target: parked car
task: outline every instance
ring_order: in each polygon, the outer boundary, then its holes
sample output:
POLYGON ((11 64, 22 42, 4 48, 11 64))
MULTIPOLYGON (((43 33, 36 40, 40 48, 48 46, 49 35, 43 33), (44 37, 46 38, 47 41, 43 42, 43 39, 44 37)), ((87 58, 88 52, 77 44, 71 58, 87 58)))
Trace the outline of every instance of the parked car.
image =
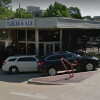
MULTIPOLYGON (((65 51, 64 52, 60 52, 53 54, 48 55, 43 57, 43 58, 39 60, 38 67, 38 71, 41 72, 46 72, 50 75, 56 75, 57 73, 57 71, 61 71, 65 70, 65 69, 61 62, 61 58, 65 58, 67 60, 71 63, 76 60, 78 63, 78 65, 76 66, 74 66, 74 68, 79 69, 90 71, 94 70, 97 66, 98 68, 98 63, 99 59, 95 57, 84 57, 77 54, 65 51)), ((65 63, 68 68, 69 70, 70 68, 70 67, 65 61, 65 63)))
POLYGON ((17 74, 19 72, 24 72, 37 71, 37 65, 38 59, 33 55, 21 55, 19 56, 11 56, 6 59, 3 63, 2 68, 2 70, 8 72, 12 74, 17 74))

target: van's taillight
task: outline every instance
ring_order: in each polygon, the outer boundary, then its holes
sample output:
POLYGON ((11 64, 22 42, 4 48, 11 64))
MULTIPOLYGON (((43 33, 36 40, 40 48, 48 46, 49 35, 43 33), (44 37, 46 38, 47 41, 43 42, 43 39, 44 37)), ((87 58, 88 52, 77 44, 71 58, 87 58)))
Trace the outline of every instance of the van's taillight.
POLYGON ((41 62, 40 61, 39 66, 41 66, 45 63, 43 62, 41 62))
POLYGON ((3 64, 4 65, 7 63, 4 61, 3 64))

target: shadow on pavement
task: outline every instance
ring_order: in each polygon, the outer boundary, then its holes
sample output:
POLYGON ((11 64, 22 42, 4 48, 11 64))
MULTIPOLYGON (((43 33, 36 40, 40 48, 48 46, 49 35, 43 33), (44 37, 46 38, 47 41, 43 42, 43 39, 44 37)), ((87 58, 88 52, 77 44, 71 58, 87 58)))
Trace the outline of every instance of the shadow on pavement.
POLYGON ((8 73, 4 72, 0 69, 0 81, 9 82, 15 83, 19 83, 27 81, 32 78, 44 77, 48 75, 47 74, 35 72, 29 72, 21 73, 14 75, 12 75, 8 73))

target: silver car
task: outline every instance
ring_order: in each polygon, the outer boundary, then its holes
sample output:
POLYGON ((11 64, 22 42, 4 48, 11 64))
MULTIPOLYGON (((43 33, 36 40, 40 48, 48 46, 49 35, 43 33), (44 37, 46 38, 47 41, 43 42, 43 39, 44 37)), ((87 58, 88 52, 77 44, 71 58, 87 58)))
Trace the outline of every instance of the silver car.
POLYGON ((19 56, 11 56, 6 59, 3 63, 2 68, 3 71, 8 72, 12 74, 17 74, 19 72, 28 72, 37 71, 37 66, 38 58, 37 60, 36 56, 32 55, 21 55, 19 56))

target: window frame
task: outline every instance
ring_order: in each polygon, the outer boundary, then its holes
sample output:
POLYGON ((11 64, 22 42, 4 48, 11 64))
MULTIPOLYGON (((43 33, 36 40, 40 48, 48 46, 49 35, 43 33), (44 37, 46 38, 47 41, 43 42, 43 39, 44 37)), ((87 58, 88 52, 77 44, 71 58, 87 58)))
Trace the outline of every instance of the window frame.
POLYGON ((10 58, 9 60, 8 58, 8 62, 15 62, 16 60, 18 58, 10 58), (12 59, 16 59, 14 60, 12 59))
POLYGON ((21 57, 17 59, 17 62, 33 62, 37 61, 37 59, 33 57, 21 57), (22 59, 31 59, 29 58, 34 59, 34 61, 32 60, 19 60, 22 59))

